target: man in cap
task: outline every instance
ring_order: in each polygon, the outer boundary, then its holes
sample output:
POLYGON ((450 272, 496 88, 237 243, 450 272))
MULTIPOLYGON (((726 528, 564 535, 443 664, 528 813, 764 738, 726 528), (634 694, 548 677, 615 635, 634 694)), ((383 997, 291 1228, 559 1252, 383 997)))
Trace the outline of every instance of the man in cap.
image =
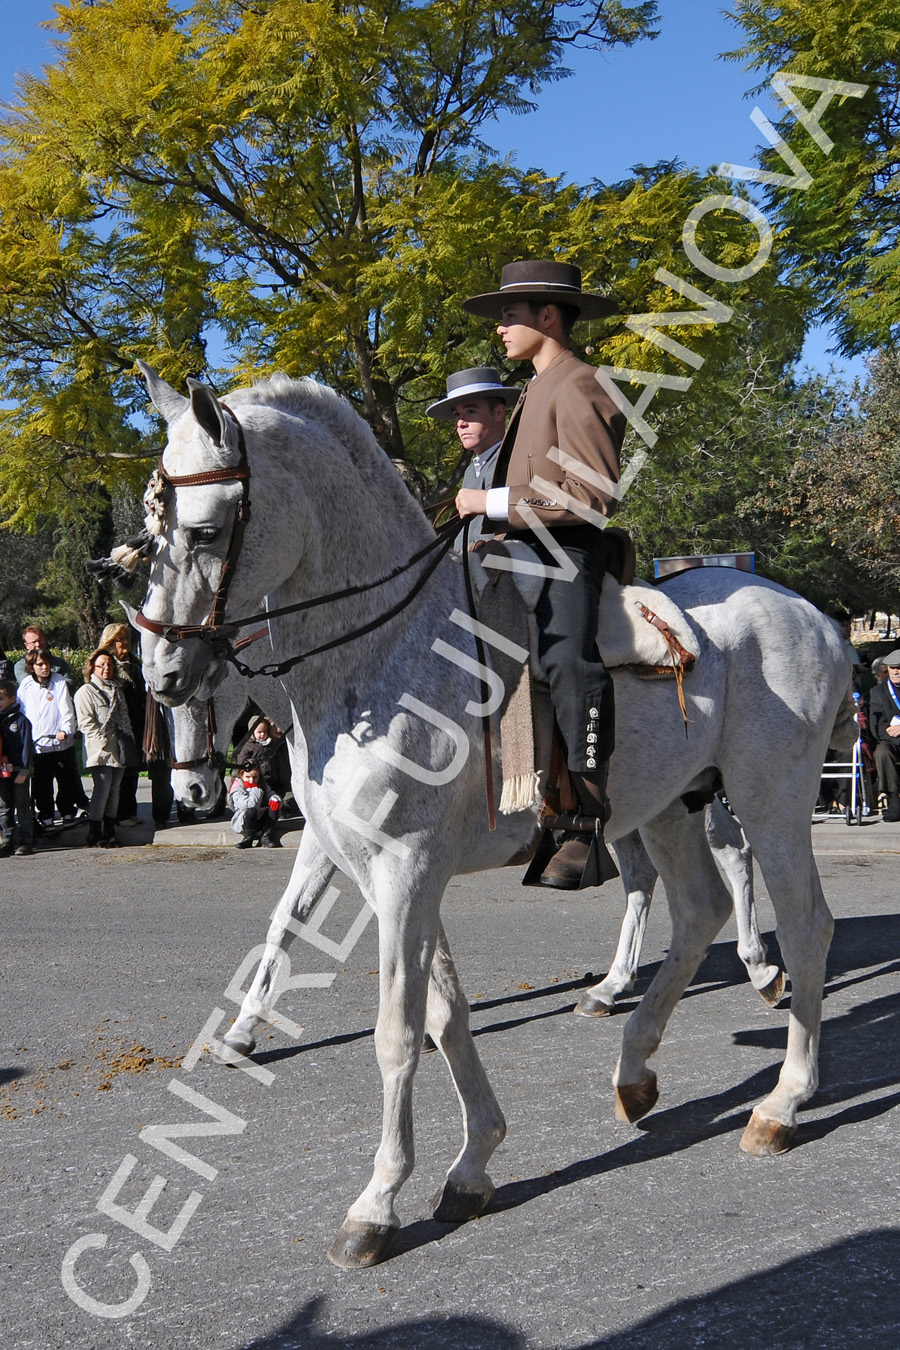
MULTIPOLYGON (((576 359, 569 335, 575 321, 604 317, 615 308, 605 297, 583 293, 579 268, 551 261, 519 261, 503 267, 500 290, 468 299, 464 307, 474 314, 498 320, 497 330, 510 360, 531 362, 536 376, 522 391, 499 452, 491 490, 462 488, 456 500, 460 516, 483 514, 503 536, 527 540, 545 564, 559 570, 559 561, 535 529, 542 527, 574 566, 574 578, 546 577, 536 612, 539 659, 550 686, 551 697, 583 814, 604 825, 610 810, 606 790, 608 763, 614 744, 613 685, 596 645, 599 594, 610 550, 603 527, 616 508, 615 487, 620 475, 619 454, 627 419, 597 382, 595 368, 576 359)), ((592 839, 587 833, 571 832, 545 869, 540 883, 563 889, 581 888, 592 839)), ((608 876, 617 874, 601 838, 602 868, 608 876)))
MULTIPOLYGON (((446 396, 427 407, 427 415, 436 419, 454 422, 458 438, 464 451, 471 457, 465 471, 462 487, 475 490, 490 488, 497 456, 503 438, 507 410, 517 402, 520 391, 503 385, 500 372, 489 366, 461 370, 449 376, 446 382, 446 396)), ((484 533, 474 522, 469 531, 469 543, 473 543, 484 533)), ((459 549, 462 545, 462 532, 456 542, 459 549)))
POLYGON ((887 669, 887 678, 872 689, 869 696, 869 727, 876 741, 875 760, 880 788, 887 796, 887 807, 881 818, 888 822, 900 822, 900 729, 900 649, 895 649, 882 659, 887 669))

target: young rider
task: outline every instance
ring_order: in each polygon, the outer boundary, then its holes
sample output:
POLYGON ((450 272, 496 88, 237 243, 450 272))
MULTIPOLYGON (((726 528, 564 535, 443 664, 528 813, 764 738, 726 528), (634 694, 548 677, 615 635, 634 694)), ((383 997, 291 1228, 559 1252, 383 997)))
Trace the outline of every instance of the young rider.
MULTIPOLYGON (((468 299, 464 307, 477 315, 498 319, 497 330, 510 360, 531 362, 536 375, 523 390, 500 447, 491 490, 461 488, 456 503, 461 516, 485 515, 503 537, 525 539, 547 565, 559 566, 532 527, 536 518, 575 567, 572 580, 550 576, 544 582, 536 613, 539 659, 550 686, 552 703, 583 814, 604 824, 611 813, 606 790, 609 758, 614 746, 613 684, 597 648, 598 600, 609 551, 603 525, 615 511, 614 489, 620 475, 619 455, 627 420, 597 382, 595 368, 576 359, 569 337, 574 322, 608 315, 614 307, 605 297, 582 293, 578 267, 549 261, 522 261, 503 267, 500 290, 468 299)), ((540 882, 563 889, 579 889, 592 836, 571 831, 545 870, 540 882)))

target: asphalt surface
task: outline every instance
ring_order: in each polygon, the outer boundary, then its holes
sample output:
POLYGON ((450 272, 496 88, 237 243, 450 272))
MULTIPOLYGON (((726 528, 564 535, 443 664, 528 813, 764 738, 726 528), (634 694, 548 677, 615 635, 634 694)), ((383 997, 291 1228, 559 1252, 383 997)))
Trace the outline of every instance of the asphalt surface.
MULTIPOLYGON (((423 1057, 416 1085, 417 1169, 399 1197, 404 1226, 390 1261, 357 1274, 339 1271, 324 1256, 347 1207, 368 1180, 380 1124, 380 1086, 373 1046, 378 960, 374 922, 349 952, 339 948, 363 903, 345 880, 317 945, 299 938, 292 950, 293 972, 322 977, 285 992, 278 1010, 301 1029, 272 1029, 255 1059, 265 1078, 216 1067, 205 1052, 188 1072, 182 1059, 195 1041, 200 1049, 237 1012, 227 986, 259 942, 292 860, 290 849, 237 851, 220 823, 129 835, 131 845, 112 852, 78 848, 83 829, 69 830, 31 858, 0 861, 3 960, 0 1047, 0 1346, 28 1350, 171 1347, 175 1350, 289 1350, 293 1347, 469 1347, 639 1350, 643 1347, 835 1347, 900 1344, 900 902, 900 827, 826 821, 813 834, 825 892, 837 920, 826 991, 820 1091, 802 1117, 796 1148, 782 1159, 750 1160, 737 1147, 750 1108, 773 1084, 785 1046, 786 1012, 768 1010, 749 986, 726 927, 676 1011, 655 1063, 661 1102, 637 1128, 615 1122, 610 1084, 624 1020, 571 1017, 586 972, 607 969, 624 906, 617 882, 590 896, 557 897, 523 887, 513 870, 458 880, 447 891, 444 920, 472 1009, 477 1042, 510 1129, 491 1166, 498 1194, 484 1218, 454 1229, 433 1222, 428 1203, 461 1143, 458 1107, 440 1056, 423 1057), (87 1296, 111 1306, 128 1300, 145 1272, 148 1292, 132 1313, 102 1318, 65 1292, 60 1274, 68 1251, 89 1235, 72 1271, 87 1296), (147 1139, 143 1126, 211 1121, 216 1111, 227 1134, 147 1139), (145 1215, 143 1232, 133 1214, 157 1174, 168 1182, 145 1215)), ((661 895, 651 915, 637 995, 645 989, 666 947, 669 925, 661 895)), ((762 892, 759 915, 772 951, 773 910, 762 892)))

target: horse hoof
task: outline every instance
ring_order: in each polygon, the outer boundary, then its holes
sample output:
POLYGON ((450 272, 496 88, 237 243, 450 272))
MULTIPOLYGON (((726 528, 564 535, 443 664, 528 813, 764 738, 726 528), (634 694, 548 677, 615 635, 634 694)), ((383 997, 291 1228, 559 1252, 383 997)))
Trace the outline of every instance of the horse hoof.
POLYGON ((784 1153, 790 1149, 796 1133, 796 1126, 786 1126, 779 1121, 767 1120, 754 1111, 751 1116, 740 1141, 741 1150, 754 1157, 774 1156, 784 1153))
POLYGON ((327 1254, 330 1261, 342 1269, 359 1269, 376 1265, 387 1258, 397 1230, 395 1226, 357 1223, 345 1220, 327 1254))
POLYGON ((214 1063, 227 1067, 237 1067, 243 1059, 252 1053, 256 1045, 255 1037, 247 1033, 236 1033, 232 1030, 223 1038, 222 1049, 213 1051, 212 1058, 214 1063))
POLYGON ((634 1084, 623 1084, 615 1087, 615 1116, 621 1122, 634 1123, 653 1109, 659 1098, 656 1075, 652 1073, 645 1082, 634 1084))
POLYGON ((784 994, 786 983, 786 973, 780 970, 776 977, 764 987, 758 991, 761 997, 767 1005, 773 1008, 777 1006, 784 994))
POLYGON ((490 1181, 478 1188, 463 1188, 446 1179, 441 1189, 432 1200, 431 1206, 434 1219, 439 1222, 456 1224, 464 1223, 481 1216, 487 1208, 494 1194, 495 1188, 490 1181))
POLYGON ((601 1017, 610 1016, 614 1010, 614 1005, 607 1004, 587 990, 580 998, 574 1010, 574 1015, 586 1017, 601 1017))

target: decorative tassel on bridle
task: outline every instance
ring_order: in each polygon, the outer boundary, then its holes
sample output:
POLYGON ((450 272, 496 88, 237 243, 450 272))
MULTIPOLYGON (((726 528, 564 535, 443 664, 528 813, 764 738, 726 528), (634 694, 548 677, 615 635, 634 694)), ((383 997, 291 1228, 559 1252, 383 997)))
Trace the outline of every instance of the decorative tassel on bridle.
POLYGON ((123 545, 115 546, 108 557, 86 561, 85 569, 99 582, 112 582, 126 589, 136 581, 137 570, 141 563, 149 559, 156 542, 155 537, 146 529, 127 540, 123 545))
POLYGON ((164 531, 166 514, 165 493, 166 480, 159 466, 152 473, 142 500, 146 512, 143 531, 113 549, 108 557, 89 561, 84 566, 99 581, 113 582, 126 589, 134 583, 138 566, 150 558, 156 540, 164 531))

